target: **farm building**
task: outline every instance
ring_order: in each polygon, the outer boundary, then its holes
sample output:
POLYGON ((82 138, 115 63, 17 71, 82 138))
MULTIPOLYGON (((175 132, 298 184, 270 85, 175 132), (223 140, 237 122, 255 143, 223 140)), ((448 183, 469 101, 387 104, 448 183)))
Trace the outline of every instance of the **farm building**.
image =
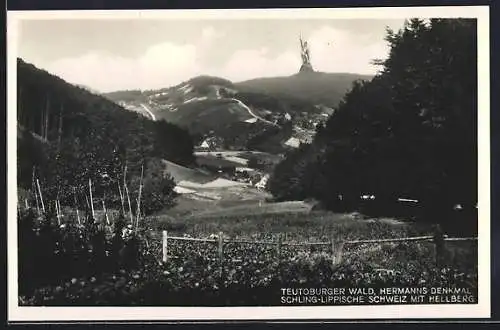
POLYGON ((210 147, 210 146, 207 140, 205 140, 201 143, 200 148, 201 149, 209 149, 210 147))
POLYGON ((261 178, 261 179, 255 186, 256 188, 261 189, 265 189, 267 185, 267 183, 269 179, 269 175, 266 175, 261 178))
POLYGON ((236 170, 236 172, 246 172, 251 173, 256 171, 255 169, 247 167, 238 167, 234 170, 236 170))
POLYGON ((285 145, 294 148, 298 148, 300 145, 300 140, 298 138, 292 137, 291 137, 284 143, 285 145))

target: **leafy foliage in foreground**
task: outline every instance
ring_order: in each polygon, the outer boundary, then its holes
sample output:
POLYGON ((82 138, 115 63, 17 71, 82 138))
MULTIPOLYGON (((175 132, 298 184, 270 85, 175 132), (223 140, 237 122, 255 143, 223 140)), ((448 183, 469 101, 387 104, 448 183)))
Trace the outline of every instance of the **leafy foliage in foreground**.
POLYGON ((127 232, 126 224, 123 217, 118 218, 113 226, 106 226, 102 223, 98 223, 89 215, 81 225, 71 222, 58 225, 52 214, 38 218, 32 210, 22 212, 19 222, 18 238, 19 242, 19 294, 25 294, 40 286, 57 283, 75 277, 98 277, 107 272, 113 272, 119 269, 130 269, 138 267, 141 261, 140 254, 140 245, 144 243, 139 240, 137 233, 127 232))
MULTIPOLYGON (((169 241, 169 261, 165 264, 161 264, 161 241, 159 236, 153 235, 148 231, 137 233, 129 232, 128 239, 121 239, 120 224, 111 232, 99 236, 97 231, 69 226, 62 228, 51 227, 50 231, 39 232, 41 238, 32 239, 36 234, 30 226, 31 214, 22 218, 20 235, 20 265, 21 305, 143 306, 164 305, 192 306, 257 305, 280 305, 280 288, 293 287, 319 288, 328 287, 361 288, 404 287, 456 287, 477 290, 477 250, 474 245, 450 248, 440 264, 436 264, 431 243, 401 243, 373 245, 357 245, 345 249, 342 263, 334 264, 328 247, 308 247, 284 246, 278 251, 276 246, 228 243, 224 244, 224 258, 220 264, 216 243, 169 241), (82 248, 67 249, 73 233, 81 236, 82 248), (35 263, 29 257, 35 251, 45 251, 44 258, 35 263), (45 276, 34 275, 43 270, 45 276), (42 238, 53 237, 47 241, 42 238)), ((385 237, 388 232, 386 226, 370 225, 363 232, 357 228, 349 236, 356 234, 358 238, 385 237)), ((262 234, 249 237, 241 235, 231 239, 248 238, 254 240, 271 239, 273 235, 262 234)))

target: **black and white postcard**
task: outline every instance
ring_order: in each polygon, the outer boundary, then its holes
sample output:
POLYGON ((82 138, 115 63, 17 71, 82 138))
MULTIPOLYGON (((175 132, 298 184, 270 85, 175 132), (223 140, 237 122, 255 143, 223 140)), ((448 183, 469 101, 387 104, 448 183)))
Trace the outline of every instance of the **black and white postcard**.
POLYGON ((487 6, 321 9, 90 11, 8 11, 8 239, 9 321, 200 320, 249 320, 481 318, 490 316, 489 89, 489 26, 487 6))

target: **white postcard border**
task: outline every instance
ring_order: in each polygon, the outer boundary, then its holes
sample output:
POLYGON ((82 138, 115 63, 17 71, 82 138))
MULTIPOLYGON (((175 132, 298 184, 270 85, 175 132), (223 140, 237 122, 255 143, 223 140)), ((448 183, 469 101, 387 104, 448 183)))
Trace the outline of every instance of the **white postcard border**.
POLYGON ((7 113, 7 134, 8 236, 8 321, 41 321, 45 322, 60 321, 97 321, 120 320, 124 321, 213 320, 271 320, 342 319, 346 320, 365 319, 395 319, 490 318, 491 287, 490 254, 490 150, 489 95, 490 77, 489 58, 489 8, 485 6, 435 6, 427 7, 347 8, 282 9, 220 10, 145 10, 53 11, 7 11, 7 66, 8 70, 7 83, 8 102, 7 113), (19 20, 38 19, 167 19, 222 19, 226 20, 231 19, 332 19, 434 17, 466 17, 478 19, 478 153, 479 190, 478 203, 479 215, 478 238, 478 305, 440 305, 338 306, 288 307, 284 306, 270 307, 22 307, 18 306, 17 275, 17 212, 16 151, 17 147, 16 114, 16 65, 19 20))

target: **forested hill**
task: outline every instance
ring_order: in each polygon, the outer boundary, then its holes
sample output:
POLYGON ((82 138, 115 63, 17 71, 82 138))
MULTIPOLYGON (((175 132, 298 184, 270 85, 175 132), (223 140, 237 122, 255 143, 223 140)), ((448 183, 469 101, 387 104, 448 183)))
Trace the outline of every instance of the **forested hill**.
POLYGON ((346 73, 308 72, 300 72, 290 76, 280 77, 259 78, 236 83, 234 84, 236 88, 243 92, 264 93, 277 97, 286 98, 290 97, 315 104, 323 104, 330 107, 336 107, 346 92, 348 92, 354 81, 359 80, 370 80, 374 76, 346 73))
POLYGON ((172 124, 161 121, 152 121, 136 113, 128 111, 106 98, 93 94, 87 90, 70 84, 61 79, 18 58, 17 66, 18 96, 17 114, 18 128, 21 133, 18 143, 18 171, 19 185, 30 187, 33 168, 37 169, 41 177, 49 181, 56 179, 53 171, 58 170, 58 179, 72 185, 82 184, 86 180, 104 175, 117 179, 126 163, 130 172, 138 171, 145 161, 152 158, 162 158, 186 165, 194 161, 192 140, 188 132, 172 124), (31 139, 34 134, 38 139, 31 139), (40 144, 40 140, 47 142, 40 144))
POLYGON ((386 39, 391 47, 390 56, 383 64, 382 73, 370 81, 356 83, 323 128, 319 130, 312 144, 303 146, 278 165, 270 181, 270 189, 277 199, 301 199, 313 197, 321 201, 329 208, 360 209, 360 195, 373 195, 380 210, 387 213, 396 212, 395 201, 399 198, 418 200, 429 212, 424 217, 454 221, 454 226, 459 224, 456 215, 439 214, 436 209, 450 210, 457 204, 474 211, 477 203, 477 47, 476 20, 458 19, 433 19, 428 23, 416 19, 408 22, 403 29, 397 32, 388 32, 386 39))

